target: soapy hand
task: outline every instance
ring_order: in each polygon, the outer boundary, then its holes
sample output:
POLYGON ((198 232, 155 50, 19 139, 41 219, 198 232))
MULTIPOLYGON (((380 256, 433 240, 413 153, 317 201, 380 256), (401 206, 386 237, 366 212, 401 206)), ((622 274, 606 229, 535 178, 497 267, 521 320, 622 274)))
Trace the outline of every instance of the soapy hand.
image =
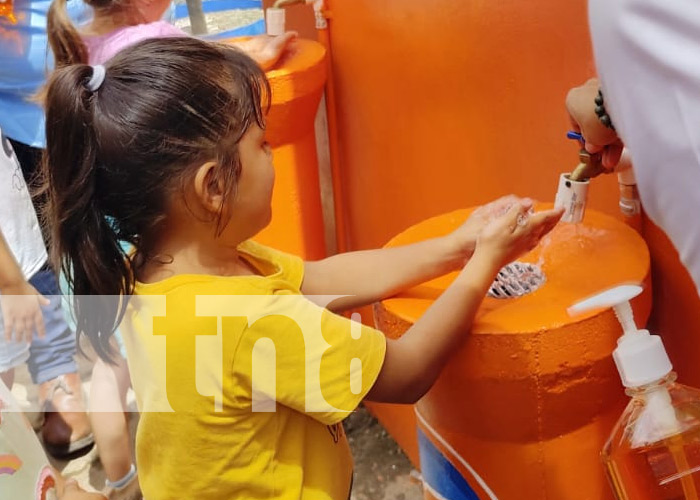
POLYGON ((489 223, 505 214, 513 206, 519 203, 529 204, 530 208, 532 204, 531 200, 526 199, 522 199, 514 195, 507 195, 479 207, 474 210, 465 222, 448 236, 453 240, 455 247, 462 258, 460 265, 464 264, 474 252, 478 238, 482 231, 489 223))
POLYGON ((596 78, 592 78, 582 85, 571 89, 566 98, 566 107, 574 130, 581 133, 586 140, 585 149, 590 153, 602 153, 602 165, 610 172, 619 163, 624 145, 615 131, 602 124, 595 112, 595 101, 599 88, 599 83, 596 78))
POLYGON ((535 213, 531 213, 532 205, 532 200, 520 200, 519 202, 511 206, 507 213, 493 220, 484 227, 477 241, 475 253, 492 260, 498 269, 499 268, 515 260, 521 255, 531 250, 539 243, 540 239, 553 229, 561 218, 564 212, 563 208, 548 210, 535 213))
POLYGON ((274 67, 292 47, 294 41, 298 36, 296 32, 291 31, 279 36, 259 35, 246 40, 232 43, 243 51, 259 64, 261 68, 266 71, 274 67))

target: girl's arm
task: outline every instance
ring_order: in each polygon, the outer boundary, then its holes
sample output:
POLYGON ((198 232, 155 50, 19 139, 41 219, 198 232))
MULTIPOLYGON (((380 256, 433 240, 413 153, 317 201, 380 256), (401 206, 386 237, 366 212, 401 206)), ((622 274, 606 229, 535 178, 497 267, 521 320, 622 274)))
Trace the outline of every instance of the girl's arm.
POLYGON ((338 312, 369 304, 393 295, 402 290, 455 270, 463 265, 467 256, 449 236, 445 236, 399 247, 351 252, 336 255, 317 262, 306 262, 302 287, 302 293, 306 295, 347 295, 330 303, 329 309, 338 312))
POLYGON ((488 225, 480 237, 475 253, 455 280, 416 323, 398 340, 387 339, 385 360, 379 375, 367 398, 374 401, 401 403, 412 403, 421 398, 433 384, 445 363, 469 331, 476 313, 499 268, 535 246, 541 238, 555 226, 563 212, 559 210, 552 210, 535 214, 526 219, 527 209, 520 205, 514 207, 503 217, 488 225))
POLYGON ((366 305, 396 294, 402 290, 463 267, 474 251, 477 237, 486 224, 509 209, 513 204, 522 203, 528 210, 533 203, 529 200, 521 200, 514 196, 506 196, 476 210, 462 226, 449 235, 399 247, 352 252, 336 255, 320 261, 305 263, 304 278, 301 291, 306 295, 343 295, 347 296, 332 302, 328 308, 334 311, 342 311, 366 305))
POLYGON ((240 49, 257 62, 260 67, 265 71, 272 69, 283 57, 290 49, 298 36, 296 32, 290 31, 278 36, 260 35, 249 38, 251 39, 234 41, 228 43, 235 46, 240 49))

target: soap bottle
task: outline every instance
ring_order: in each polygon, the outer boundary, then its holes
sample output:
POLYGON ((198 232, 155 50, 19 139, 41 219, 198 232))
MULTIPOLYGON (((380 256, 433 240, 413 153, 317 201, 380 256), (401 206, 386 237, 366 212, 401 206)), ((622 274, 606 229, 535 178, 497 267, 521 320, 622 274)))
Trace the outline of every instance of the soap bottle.
POLYGON ((612 306, 624 332, 614 352, 613 357, 630 401, 614 428, 602 452, 602 460, 616 500, 699 500, 700 484, 700 390, 676 383, 676 377, 660 337, 643 330, 637 329, 629 301, 643 291, 640 286, 626 285, 611 289, 575 305, 569 309, 570 314, 577 314, 592 309, 612 306))

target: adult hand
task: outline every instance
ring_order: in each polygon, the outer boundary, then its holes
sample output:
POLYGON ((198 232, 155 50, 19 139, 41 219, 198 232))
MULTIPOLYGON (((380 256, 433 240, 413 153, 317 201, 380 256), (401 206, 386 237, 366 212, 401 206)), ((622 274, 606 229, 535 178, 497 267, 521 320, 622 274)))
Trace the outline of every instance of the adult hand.
POLYGON ((586 140, 585 147, 589 153, 602 153, 602 164, 609 172, 619 163, 624 145, 614 130, 603 125, 595 112, 595 99, 600 87, 597 78, 592 78, 582 85, 571 89, 566 98, 566 107, 570 117, 572 126, 574 130, 581 133, 586 140))

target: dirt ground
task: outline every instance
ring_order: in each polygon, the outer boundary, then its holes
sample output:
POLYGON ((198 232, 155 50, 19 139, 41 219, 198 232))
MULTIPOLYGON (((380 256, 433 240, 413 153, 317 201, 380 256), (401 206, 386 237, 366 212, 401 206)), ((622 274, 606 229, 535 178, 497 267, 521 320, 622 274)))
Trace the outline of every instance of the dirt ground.
POLYGON ((423 498, 420 476, 403 452, 387 432, 365 408, 361 407, 345 420, 345 428, 355 461, 355 475, 351 500, 419 500, 423 498))

